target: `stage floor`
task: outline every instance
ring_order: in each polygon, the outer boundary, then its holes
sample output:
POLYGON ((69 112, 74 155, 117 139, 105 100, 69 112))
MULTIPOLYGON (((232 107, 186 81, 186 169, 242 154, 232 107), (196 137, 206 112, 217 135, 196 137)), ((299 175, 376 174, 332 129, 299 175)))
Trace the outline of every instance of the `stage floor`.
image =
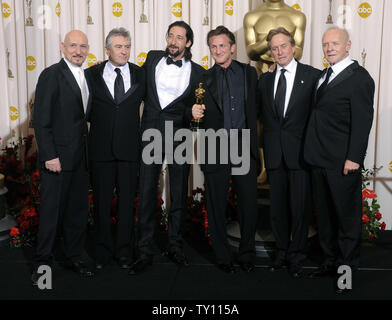
MULTIPOLYGON (((153 265, 143 275, 129 276, 126 271, 119 269, 115 263, 108 266, 92 279, 82 279, 77 275, 61 267, 61 257, 55 264, 53 271, 53 289, 45 291, 32 287, 30 280, 30 271, 33 253, 33 249, 22 249, 0 248, 0 300, 102 300, 122 300, 187 301, 211 300, 222 301, 321 300, 345 300, 356 299, 383 300, 392 298, 392 231, 384 231, 372 246, 364 244, 361 250, 361 267, 353 283, 353 290, 349 295, 337 296, 334 292, 332 279, 320 279, 315 280, 306 278, 294 279, 288 275, 287 270, 272 273, 268 270, 269 258, 257 258, 257 266, 254 272, 246 274, 237 266, 237 273, 233 275, 225 274, 215 266, 212 250, 207 244, 187 240, 185 250, 191 265, 186 268, 179 268, 163 256, 157 255, 153 265)), ((306 263, 306 272, 312 271, 320 258, 320 252, 316 242, 311 246, 309 258, 306 263)), ((86 255, 86 262, 92 267, 94 261, 86 255)))

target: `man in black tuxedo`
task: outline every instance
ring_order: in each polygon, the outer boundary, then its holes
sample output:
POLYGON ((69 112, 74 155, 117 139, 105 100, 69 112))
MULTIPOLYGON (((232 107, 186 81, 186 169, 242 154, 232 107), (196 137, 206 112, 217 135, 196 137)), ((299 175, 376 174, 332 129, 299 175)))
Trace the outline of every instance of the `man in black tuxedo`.
POLYGON ((67 34, 61 47, 64 57, 60 62, 49 67, 42 72, 37 83, 34 110, 34 128, 38 146, 41 180, 41 197, 38 242, 36 252, 36 267, 32 276, 32 282, 36 286, 39 276, 37 270, 40 265, 52 265, 52 252, 56 237, 57 227, 62 219, 65 253, 67 260, 65 265, 83 276, 91 277, 93 273, 87 269, 81 260, 84 245, 87 222, 88 204, 88 180, 87 157, 86 153, 88 128, 86 118, 86 112, 88 100, 88 89, 85 79, 82 65, 86 58, 89 50, 88 39, 82 31, 74 30, 67 34))
POLYGON ((226 213, 228 202, 228 191, 231 178, 238 201, 238 208, 241 236, 238 259, 242 269, 247 272, 251 272, 254 268, 255 246, 255 237, 257 218, 257 177, 260 170, 259 152, 257 145, 257 96, 256 92, 257 84, 257 74, 255 68, 237 61, 233 60, 232 56, 236 49, 235 35, 224 26, 219 26, 208 33, 207 40, 211 54, 215 61, 215 65, 207 73, 205 77, 206 93, 203 105, 193 105, 193 118, 203 118, 203 128, 207 130, 211 129, 216 132, 223 131, 228 138, 229 148, 225 147, 221 140, 217 141, 216 150, 211 150, 210 141, 206 142, 205 163, 201 165, 205 178, 206 201, 212 245, 219 269, 231 274, 236 272, 233 262, 233 256, 227 239, 226 220, 226 213), (243 160, 249 162, 248 170, 235 172, 239 168, 231 156, 231 152, 238 148, 243 160), (210 159, 209 151, 215 152, 216 160, 210 159), (237 131, 239 139, 235 141, 233 134, 237 131), (222 158, 222 152, 227 155, 230 153, 227 160, 222 158), (242 138, 248 134, 248 140, 244 142, 242 138))
MULTIPOLYGON (((172 261, 181 266, 187 266, 188 262, 183 251, 183 241, 181 233, 181 221, 186 213, 186 200, 188 185, 189 164, 179 164, 173 157, 173 151, 180 142, 173 142, 173 137, 165 136, 165 129, 172 126, 174 135, 178 129, 189 128, 192 117, 191 110, 195 97, 195 91, 198 86, 204 70, 202 67, 191 61, 191 48, 193 44, 193 32, 189 25, 181 21, 176 21, 169 26, 167 34, 167 51, 150 51, 143 67, 146 72, 146 83, 147 89, 141 127, 143 133, 150 129, 159 132, 163 141, 162 152, 152 155, 159 160, 149 163, 148 159, 142 159, 140 173, 140 189, 138 227, 138 250, 139 258, 131 268, 130 274, 136 274, 145 270, 153 261, 153 240, 156 222, 158 181, 161 171, 163 159, 166 157, 168 164, 170 184, 170 211, 168 215, 168 256, 172 261), (165 144, 170 144, 174 147, 172 151, 166 149, 165 144)), ((143 140, 142 144, 143 148, 151 142, 143 140)))
MULTIPOLYGON (((368 72, 349 56, 351 42, 347 31, 333 26, 325 32, 322 42, 323 50, 330 67, 324 70, 318 83, 318 88, 314 95, 314 104, 306 134, 305 145, 305 159, 312 167, 312 181, 314 198, 317 214, 318 227, 320 244, 324 253, 324 261, 321 267, 309 275, 313 278, 336 274, 336 266, 347 265, 355 270, 359 264, 359 253, 361 234, 362 200, 361 193, 361 171, 366 153, 368 142, 368 137, 372 126, 373 116, 373 104, 375 84, 368 72)), ((343 291, 338 289, 338 294, 343 291)))
POLYGON ((269 48, 277 66, 275 72, 262 74, 259 83, 259 90, 261 97, 261 115, 263 126, 263 145, 264 155, 270 189, 270 211, 271 225, 276 243, 276 255, 270 270, 274 272, 289 263, 289 273, 294 277, 299 277, 302 272, 302 264, 306 256, 309 223, 311 214, 310 174, 303 158, 303 148, 306 125, 311 109, 313 88, 321 72, 313 67, 299 63, 294 59, 295 51, 295 40, 285 28, 281 27, 270 31, 267 37, 269 48))
POLYGON ((92 181, 94 196, 94 207, 96 226, 96 267, 99 271, 115 257, 121 269, 129 268, 133 252, 131 245, 135 219, 134 212, 134 203, 136 191, 140 156, 140 106, 145 93, 145 71, 134 64, 128 62, 130 56, 131 40, 129 32, 122 27, 109 32, 105 44, 108 61, 90 68, 86 72, 87 80, 90 86, 92 99, 89 120, 91 124, 89 138, 89 154, 92 165, 92 181), (113 246, 110 217, 114 188, 118 198, 118 217, 115 242, 113 246))

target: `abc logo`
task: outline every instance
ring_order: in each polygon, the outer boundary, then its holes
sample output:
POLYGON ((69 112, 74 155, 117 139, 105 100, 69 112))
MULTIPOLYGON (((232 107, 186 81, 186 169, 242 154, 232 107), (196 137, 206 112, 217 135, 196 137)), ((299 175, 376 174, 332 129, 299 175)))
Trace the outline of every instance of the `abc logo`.
POLYGON ((19 112, 17 108, 12 106, 11 105, 9 109, 10 119, 13 121, 17 120, 19 117, 19 112))
POLYGON ((209 69, 209 56, 205 56, 202 60, 202 64, 201 64, 204 69, 207 70, 209 69))
POLYGON ((293 8, 299 11, 303 11, 302 10, 301 6, 297 3, 293 5, 292 4, 292 8, 293 8))
POLYGON ((364 2, 359 6, 358 11, 359 16, 363 18, 368 18, 372 13, 372 8, 370 4, 366 2, 364 2))
POLYGON ((227 15, 233 16, 234 10, 234 4, 232 0, 230 0, 225 3, 225 11, 227 15))
POLYGON ((178 2, 179 3, 175 3, 172 7, 172 11, 173 15, 179 18, 180 17, 182 17, 182 3, 178 2))
POLYGON ((89 55, 88 53, 87 62, 88 66, 90 67, 97 63, 98 60, 97 60, 96 56, 91 53, 89 55))
POLYGON ((55 11, 58 17, 60 17, 61 13, 61 7, 60 3, 58 3, 55 9, 55 11))
POLYGON ((7 3, 3 3, 2 6, 2 11, 4 18, 8 18, 12 13, 12 9, 10 7, 7 3))
POLYGON ((30 71, 34 70, 36 67, 37 63, 35 58, 31 56, 28 56, 27 59, 27 69, 30 71))
POLYGON ((141 52, 137 57, 136 62, 137 60, 137 63, 140 67, 144 65, 145 62, 147 57, 147 53, 145 52, 141 52))
POLYGON ((328 68, 329 66, 329 64, 326 58, 324 56, 323 60, 323 64, 324 68, 328 68))
POLYGON ((123 12, 123 7, 121 3, 119 2, 115 2, 114 4, 113 2, 112 11, 114 16, 117 17, 121 17, 123 12))

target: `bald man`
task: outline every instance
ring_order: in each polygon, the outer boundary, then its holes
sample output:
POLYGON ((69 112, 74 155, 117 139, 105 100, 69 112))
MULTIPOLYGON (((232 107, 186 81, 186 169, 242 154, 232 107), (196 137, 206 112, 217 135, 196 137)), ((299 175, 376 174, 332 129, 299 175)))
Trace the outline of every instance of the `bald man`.
POLYGON ((88 39, 84 33, 74 29, 66 35, 61 47, 64 57, 60 62, 45 69, 41 74, 37 83, 34 110, 34 127, 38 148, 41 179, 41 198, 39 227, 35 269, 31 278, 33 285, 37 284, 40 275, 37 271, 40 265, 52 265, 53 261, 52 253, 56 237, 56 232, 61 220, 64 242, 64 251, 66 258, 66 267, 76 272, 82 276, 89 277, 93 275, 86 267, 81 260, 84 244, 88 213, 88 178, 86 148, 86 142, 88 130, 86 119, 86 113, 88 98, 88 88, 86 83, 82 66, 89 52, 88 39))

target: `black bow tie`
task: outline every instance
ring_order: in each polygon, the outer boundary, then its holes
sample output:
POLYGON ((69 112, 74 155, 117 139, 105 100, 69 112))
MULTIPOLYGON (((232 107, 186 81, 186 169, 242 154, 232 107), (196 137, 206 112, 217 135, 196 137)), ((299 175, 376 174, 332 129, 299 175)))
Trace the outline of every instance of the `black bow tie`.
POLYGON ((182 67, 182 60, 179 60, 175 61, 170 57, 168 57, 166 61, 167 63, 167 65, 169 65, 173 64, 180 68, 182 67))

